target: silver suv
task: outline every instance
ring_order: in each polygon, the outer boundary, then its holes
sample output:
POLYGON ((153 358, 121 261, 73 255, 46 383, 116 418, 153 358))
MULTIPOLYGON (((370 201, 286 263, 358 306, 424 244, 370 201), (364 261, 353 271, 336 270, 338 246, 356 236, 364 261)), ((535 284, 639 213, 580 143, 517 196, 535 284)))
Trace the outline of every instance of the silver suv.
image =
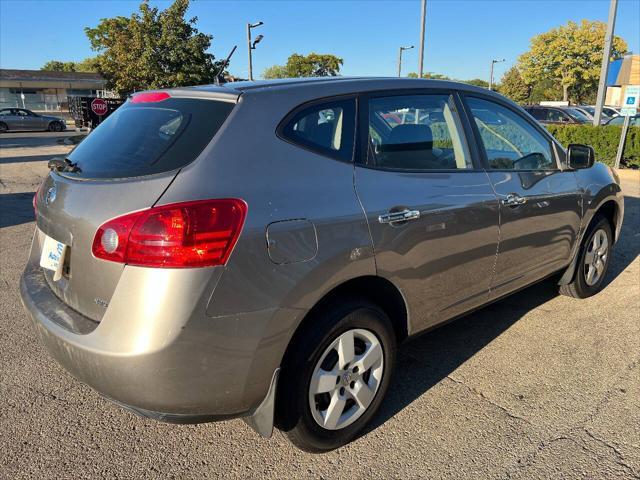
POLYGON ((277 426, 299 447, 312 452, 336 448, 355 438, 378 409, 390 384, 397 348, 402 341, 555 274, 561 292, 581 299, 597 293, 602 287, 623 217, 623 203, 616 172, 594 161, 594 149, 581 145, 562 146, 521 108, 497 94, 468 85, 442 81, 338 78, 228 84, 136 93, 63 160, 56 161, 34 197, 37 224, 30 257, 21 281, 22 300, 44 345, 70 373, 111 400, 139 414, 169 422, 197 422, 242 417, 265 437, 277 426))

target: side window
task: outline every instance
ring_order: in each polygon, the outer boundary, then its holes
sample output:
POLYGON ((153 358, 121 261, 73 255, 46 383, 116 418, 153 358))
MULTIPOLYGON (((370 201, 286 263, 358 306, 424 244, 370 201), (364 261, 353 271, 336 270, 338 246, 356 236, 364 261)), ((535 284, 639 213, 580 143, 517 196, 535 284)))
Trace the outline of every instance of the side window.
POLYGON ((291 142, 333 157, 348 161, 352 160, 355 125, 355 99, 346 99, 309 106, 295 113, 281 130, 281 135, 291 142))
POLYGON ((0 110, 0 116, 6 116, 11 115, 11 111, 8 109, 3 109, 5 110, 0 110))
POLYGON ((367 156, 367 164, 373 167, 407 170, 432 170, 473 168, 453 99, 450 95, 428 95, 395 96, 369 99, 369 129, 367 156))
POLYGON ((493 102, 473 97, 467 97, 467 101, 479 131, 490 169, 526 170, 551 170, 557 168, 550 141, 527 120, 509 109, 493 102))
POLYGON ((536 109, 526 110, 537 120, 546 120, 546 111, 543 109, 534 108, 536 109))
POLYGON ((566 121, 566 115, 562 112, 555 110, 550 109, 548 112, 547 118, 549 121, 558 122, 566 121))

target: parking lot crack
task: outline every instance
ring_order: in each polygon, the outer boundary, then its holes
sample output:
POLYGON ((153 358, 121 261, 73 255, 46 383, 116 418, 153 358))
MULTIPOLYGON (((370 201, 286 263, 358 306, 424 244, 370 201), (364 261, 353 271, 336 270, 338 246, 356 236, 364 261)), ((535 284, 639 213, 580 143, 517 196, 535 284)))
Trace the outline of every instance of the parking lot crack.
POLYGON ((632 475, 636 478, 640 478, 640 473, 636 472, 634 468, 630 465, 626 463, 626 459, 622 453, 618 448, 604 440, 598 437, 586 428, 583 428, 584 432, 593 440, 604 447, 610 451, 615 455, 616 459, 616 463, 625 469, 632 475))
POLYGON ((449 375, 445 378, 447 378, 460 385, 469 391, 482 399, 494 407, 500 410, 509 417, 515 420, 521 421, 531 426, 534 426, 529 420, 513 413, 503 406, 497 403, 488 397, 481 391, 467 385, 463 382, 456 379, 449 375))
POLYGON ((584 428, 586 424, 595 418, 601 411, 619 387, 620 383, 626 380, 628 374, 638 367, 640 363, 639 359, 636 359, 626 366, 622 374, 618 376, 614 382, 605 392, 601 399, 594 408, 578 425, 584 428))

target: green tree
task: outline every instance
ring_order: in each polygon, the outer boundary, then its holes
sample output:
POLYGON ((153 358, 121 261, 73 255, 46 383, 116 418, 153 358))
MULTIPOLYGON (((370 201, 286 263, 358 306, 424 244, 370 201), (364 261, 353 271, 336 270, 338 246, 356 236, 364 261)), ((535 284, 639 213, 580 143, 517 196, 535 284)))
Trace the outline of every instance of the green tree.
POLYGON ((271 79, 284 78, 288 77, 288 74, 286 66, 278 65, 274 65, 269 67, 263 72, 262 77, 265 79, 271 79))
POLYGON ((80 72, 99 72, 99 60, 95 57, 89 57, 75 64, 75 71, 80 72))
MULTIPOLYGON (((423 73, 422 78, 427 79, 449 80, 451 78, 443 74, 434 73, 430 72, 426 72, 428 73, 423 73)), ((409 78, 419 78, 419 77, 418 73, 414 72, 410 72, 407 76, 409 78)))
POLYGON ((195 26, 198 17, 184 20, 189 6, 189 0, 176 0, 165 10, 161 11, 144 0, 139 7, 139 11, 127 18, 122 16, 104 19, 94 28, 85 27, 85 32, 90 40, 92 49, 98 53, 97 66, 100 72, 107 79, 107 87, 121 94, 126 94, 136 90, 155 88, 163 88, 206 83, 212 82, 220 66, 220 62, 216 62, 213 55, 207 52, 213 36, 199 32, 195 26))
POLYGON ((45 71, 73 72, 76 71, 76 64, 73 62, 64 62, 56 60, 50 60, 43 65, 40 70, 45 71))
POLYGON ((506 71, 502 77, 500 86, 498 90, 501 94, 506 96, 514 101, 518 103, 525 103, 529 98, 531 91, 531 87, 525 83, 517 67, 513 66, 508 70, 506 71))
MULTIPOLYGON (((490 84, 486 81, 482 79, 478 78, 473 78, 475 79, 465 80, 461 80, 462 83, 473 85, 484 88, 488 88, 490 84)), ((495 89, 496 85, 494 84, 493 88, 495 89)))
MULTIPOLYGON (((592 91, 596 90, 600 71, 606 26, 604 22, 583 20, 579 24, 571 21, 564 25, 533 37, 530 42, 530 50, 520 56, 518 66, 525 83, 533 84, 550 79, 558 82, 562 89, 563 100, 571 100, 579 102, 592 91)), ((611 60, 619 58, 627 52, 627 44, 622 38, 615 36, 612 45, 611 60)))
POLYGON ((52 60, 45 63, 40 70, 47 71, 82 72, 99 72, 99 67, 97 57, 90 57, 78 62, 64 62, 56 60, 52 60))
POLYGON ((528 103, 533 104, 537 104, 542 101, 547 100, 556 100, 561 98, 563 91, 558 81, 551 79, 544 79, 531 85, 530 84, 531 89, 529 98, 528 99, 528 103))
POLYGON ((340 68, 343 64, 343 59, 331 54, 323 54, 311 53, 305 56, 294 52, 288 59, 285 66, 275 65, 266 69, 263 73, 263 78, 267 79, 271 78, 300 77, 311 77, 334 76, 339 75, 340 68))

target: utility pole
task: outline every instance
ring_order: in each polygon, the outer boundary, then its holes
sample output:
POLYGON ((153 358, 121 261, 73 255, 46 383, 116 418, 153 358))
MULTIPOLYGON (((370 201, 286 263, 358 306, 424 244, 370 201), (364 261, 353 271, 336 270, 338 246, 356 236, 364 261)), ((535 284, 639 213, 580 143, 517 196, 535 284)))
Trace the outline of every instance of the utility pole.
POLYGON ((495 63, 500 63, 505 61, 504 57, 503 59, 498 60, 494 59, 491 61, 490 76, 489 85, 488 89, 491 91, 493 87, 493 79, 494 67, 495 63))
POLYGON ((247 35, 248 57, 248 66, 249 80, 253 80, 252 52, 253 49, 255 49, 257 43, 258 43, 262 40, 263 36, 259 35, 252 44, 251 33, 251 29, 261 26, 264 23, 261 21, 254 24, 248 23, 247 26, 247 35))
POLYGON ((402 57, 402 53, 404 50, 408 50, 414 48, 413 44, 412 46, 404 47, 403 46, 399 47, 398 66, 398 77, 401 77, 402 57))
POLYGON ((608 73, 609 62, 611 57, 611 50, 616 17, 618 0, 610 0, 610 4, 607 27, 605 38, 603 55, 596 103, 593 125, 596 126, 600 125, 603 107, 606 95, 606 84, 608 73))
POLYGON ((419 55, 419 67, 418 72, 419 78, 422 78, 423 74, 424 45, 425 37, 426 10, 426 0, 421 0, 421 21, 420 32, 419 55))

